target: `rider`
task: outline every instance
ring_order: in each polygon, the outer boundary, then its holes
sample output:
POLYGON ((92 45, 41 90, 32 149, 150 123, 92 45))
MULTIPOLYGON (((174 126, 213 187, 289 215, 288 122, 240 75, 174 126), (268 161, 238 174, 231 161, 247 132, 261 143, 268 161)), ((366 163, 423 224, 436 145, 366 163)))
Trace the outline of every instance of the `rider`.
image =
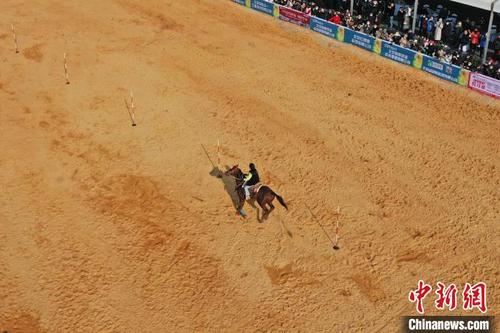
POLYGON ((250 188, 255 185, 260 181, 259 175, 255 167, 254 163, 250 163, 249 166, 249 174, 244 177, 242 186, 244 190, 247 201, 250 197, 250 188))

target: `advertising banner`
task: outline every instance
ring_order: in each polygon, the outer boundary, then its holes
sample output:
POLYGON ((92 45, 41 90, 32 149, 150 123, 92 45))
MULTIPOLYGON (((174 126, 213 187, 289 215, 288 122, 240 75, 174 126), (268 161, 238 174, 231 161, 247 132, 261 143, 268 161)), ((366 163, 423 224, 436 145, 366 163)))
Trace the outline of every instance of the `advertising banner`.
POLYGON ((281 6, 279 8, 279 18, 282 20, 296 24, 302 26, 309 26, 310 18, 310 16, 301 12, 285 7, 281 6))
POLYGON ((250 7, 255 10, 262 12, 269 15, 273 16, 274 8, 274 3, 262 0, 250 0, 250 7))
POLYGON ((241 5, 245 5, 244 6, 246 5, 246 0, 232 0, 232 1, 241 5))
POLYGON ((490 77, 477 73, 471 72, 470 75, 468 84, 469 88, 494 97, 496 98, 500 98, 500 81, 490 77))
POLYGON ((361 33, 345 28, 344 31, 344 42, 357 46, 370 51, 374 51, 375 42, 375 38, 371 36, 361 33))
POLYGON ((417 52, 385 41, 382 41, 382 49, 380 54, 385 57, 398 62, 404 64, 418 68, 422 68, 422 63, 417 56, 417 52))
POLYGON ((338 27, 337 25, 327 21, 311 16, 310 23, 310 29, 332 38, 334 39, 337 38, 338 27))
POLYGON ((444 63, 436 59, 426 55, 423 55, 422 71, 423 70, 443 79, 459 84, 459 80, 463 85, 463 76, 467 75, 467 71, 463 71, 460 67, 444 63))

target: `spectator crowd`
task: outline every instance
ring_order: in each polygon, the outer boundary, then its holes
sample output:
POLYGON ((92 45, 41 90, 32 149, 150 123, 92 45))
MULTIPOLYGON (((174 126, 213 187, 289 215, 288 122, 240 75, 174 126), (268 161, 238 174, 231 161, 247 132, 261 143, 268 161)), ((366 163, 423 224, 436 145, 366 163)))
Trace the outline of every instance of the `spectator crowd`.
POLYGON ((461 21, 458 16, 440 4, 433 10, 427 4, 419 9, 415 30, 412 30, 413 12, 413 7, 402 2, 391 0, 355 0, 353 14, 349 13, 350 0, 337 0, 329 1, 328 9, 322 0, 315 2, 303 0, 273 0, 277 4, 289 7, 302 12, 396 44, 436 58, 444 62, 452 64, 496 78, 500 80, 500 33, 489 46, 494 50, 493 56, 488 57, 485 64, 481 63, 482 52, 486 46, 486 23, 483 17, 478 23, 467 18, 461 21))

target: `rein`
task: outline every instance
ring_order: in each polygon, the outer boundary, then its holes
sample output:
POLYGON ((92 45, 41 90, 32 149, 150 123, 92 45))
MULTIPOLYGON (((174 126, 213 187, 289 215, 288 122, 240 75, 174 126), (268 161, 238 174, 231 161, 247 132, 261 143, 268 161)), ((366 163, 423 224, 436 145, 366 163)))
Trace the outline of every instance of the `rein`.
POLYGON ((224 174, 225 176, 229 176, 233 178, 235 180, 236 184, 237 187, 241 186, 243 182, 243 178, 238 178, 232 175, 228 174, 224 174))

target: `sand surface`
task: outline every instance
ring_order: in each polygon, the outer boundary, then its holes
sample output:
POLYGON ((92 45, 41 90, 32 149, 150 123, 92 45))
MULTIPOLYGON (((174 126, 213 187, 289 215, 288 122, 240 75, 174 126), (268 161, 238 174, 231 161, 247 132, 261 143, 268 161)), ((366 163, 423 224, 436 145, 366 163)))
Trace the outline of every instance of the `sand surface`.
MULTIPOLYGON (((408 302, 408 293, 420 278, 433 285, 438 281, 460 285, 484 281, 488 286, 489 314, 500 315, 500 281, 500 102, 277 20, 224 0, 112 0, 106 1, 2 0, 0 4, 0 153, 0 329, 10 332, 240 332, 244 331, 303 332, 396 332, 401 315, 415 315, 415 305, 408 302), (202 143, 215 164, 217 139, 221 140, 223 165, 256 163, 264 181, 287 200, 289 211, 279 205, 266 222, 258 223, 256 210, 247 205, 248 219, 236 216, 231 198, 232 180, 217 178, 202 143), (333 236, 337 206, 341 206, 340 250, 334 251, 317 221, 333 236), (131 126, 126 103, 132 88, 135 100, 137 127, 131 126), (15 24, 21 53, 16 54, 9 24, 15 24), (63 60, 66 51, 71 84, 65 86, 63 60)), ((428 314, 442 313, 434 309, 432 295, 424 303, 428 314)))

